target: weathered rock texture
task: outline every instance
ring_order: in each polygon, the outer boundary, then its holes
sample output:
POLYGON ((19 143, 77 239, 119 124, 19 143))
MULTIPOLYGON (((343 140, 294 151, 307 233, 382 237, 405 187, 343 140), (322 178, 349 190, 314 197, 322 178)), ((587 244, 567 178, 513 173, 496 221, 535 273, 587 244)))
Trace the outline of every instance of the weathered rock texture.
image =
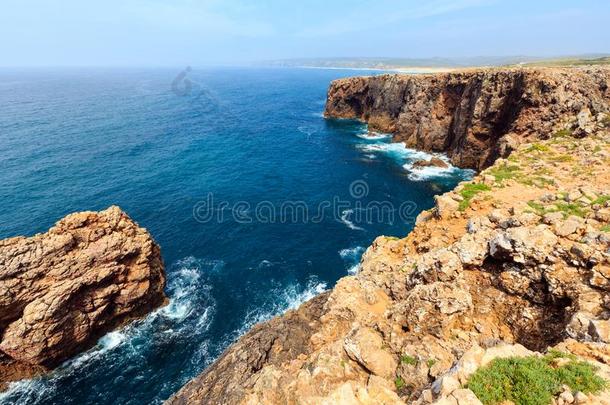
POLYGON ((69 215, 55 224, 48 232, 30 237, 16 237, 0 241, 0 383, 37 373, 53 367, 69 357, 91 346, 101 335, 133 318, 142 316, 165 302, 164 287, 165 283, 164 270, 159 247, 145 229, 141 228, 116 206, 100 212, 82 212, 69 215))
MULTIPOLYGON (((566 114, 575 115, 582 112, 583 116, 592 115, 610 110, 610 68, 561 69, 555 68, 474 70, 432 75, 387 75, 345 78, 333 81, 329 89, 325 117, 354 118, 368 122, 371 129, 393 133, 395 141, 404 141, 407 146, 422 150, 447 153, 455 165, 466 168, 481 169, 491 165, 497 157, 506 157, 518 143, 537 138, 549 138, 557 120, 566 114)), ((591 129, 585 124, 577 129, 584 134, 591 129)))
MULTIPOLYGON (((472 180, 437 198, 435 208, 421 214, 413 231, 404 239, 378 237, 363 256, 359 274, 340 279, 330 294, 315 299, 297 310, 258 326, 228 349, 221 358, 167 401, 171 404, 402 404, 406 403, 479 404, 478 399, 464 385, 471 374, 494 358, 532 355, 554 347, 596 364, 602 377, 610 379, 610 173, 607 168, 610 163, 610 115, 603 114, 586 122, 590 135, 579 139, 560 129, 578 127, 581 116, 561 116, 548 132, 556 135, 547 141, 522 144, 506 159, 500 159, 472 180)), ((610 392, 589 395, 586 403, 607 403, 610 392)), ((488 88, 501 87, 504 75, 480 74, 486 78, 498 77, 499 83, 488 88)), ((387 78, 377 80, 411 80, 434 81, 433 76, 419 79, 387 78)), ((449 76, 441 75, 437 79, 443 89, 449 76)), ((561 79, 566 87, 571 80, 561 79)))

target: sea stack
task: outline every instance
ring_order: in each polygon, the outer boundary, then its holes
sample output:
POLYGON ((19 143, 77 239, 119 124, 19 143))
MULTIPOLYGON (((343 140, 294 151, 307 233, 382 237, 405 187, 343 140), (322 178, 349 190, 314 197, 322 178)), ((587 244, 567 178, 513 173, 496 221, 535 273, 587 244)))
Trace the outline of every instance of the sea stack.
POLYGON ((166 302, 164 291, 165 281, 164 268, 159 247, 148 232, 133 221, 118 207, 114 206, 103 211, 74 213, 60 220, 48 232, 29 237, 15 237, 0 241, 0 383, 31 376, 49 370, 70 357, 94 345, 99 337, 133 319, 143 316, 166 302))

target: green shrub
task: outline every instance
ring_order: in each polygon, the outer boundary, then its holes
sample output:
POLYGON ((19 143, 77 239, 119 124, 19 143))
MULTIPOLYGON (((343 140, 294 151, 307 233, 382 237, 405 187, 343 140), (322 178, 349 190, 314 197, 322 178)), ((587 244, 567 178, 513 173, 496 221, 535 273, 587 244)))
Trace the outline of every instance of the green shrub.
POLYGON ((494 360, 486 366, 478 369, 470 378, 466 386, 472 390, 482 403, 486 405, 498 404, 504 401, 511 401, 518 405, 546 405, 550 403, 553 396, 558 394, 563 384, 568 385, 572 391, 580 391, 584 393, 596 393, 608 387, 608 383, 595 374, 596 368, 590 364, 582 361, 576 361, 574 357, 556 351, 552 351, 544 357, 516 357, 494 360), (551 367, 551 362, 558 357, 565 357, 571 359, 566 365, 556 368, 551 367))
POLYGON ((417 364, 417 360, 415 357, 408 355, 402 355, 400 359, 401 361, 401 363, 408 365, 415 365, 417 364))
POLYGON ((405 383, 403 379, 400 377, 396 377, 395 382, 396 389, 399 391, 403 388, 405 387, 405 383))

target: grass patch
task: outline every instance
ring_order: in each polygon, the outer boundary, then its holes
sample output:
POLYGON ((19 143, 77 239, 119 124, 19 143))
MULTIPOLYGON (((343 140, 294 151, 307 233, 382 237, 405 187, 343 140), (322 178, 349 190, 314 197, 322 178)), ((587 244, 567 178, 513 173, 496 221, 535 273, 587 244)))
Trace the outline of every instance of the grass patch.
POLYGON ((405 387, 405 383, 403 379, 399 376, 395 378, 394 382, 397 390, 399 391, 403 388, 405 387))
POLYGON ((555 211, 563 213, 565 219, 566 218, 572 215, 584 218, 586 215, 586 211, 580 206, 576 204, 572 203, 560 202, 555 203, 556 209, 555 211))
POLYGON ((437 362, 437 360, 433 358, 431 358, 427 360, 426 364, 428 368, 432 368, 437 362))
POLYGON ((587 210, 577 204, 564 202, 559 201, 550 206, 546 206, 539 202, 535 201, 528 201, 527 204, 537 215, 542 216, 548 213, 557 212, 562 212, 564 219, 572 215, 583 218, 587 215, 587 210))
POLYGON ((519 166, 513 165, 507 165, 505 164, 500 166, 491 168, 489 172, 495 179, 499 183, 505 180, 515 178, 520 170, 519 166))
POLYGON ((556 132, 551 136, 554 138, 559 138, 572 137, 573 135, 573 131, 570 129, 565 128, 567 129, 563 129, 556 132))
POLYGON ((402 355, 400 359, 401 361, 401 363, 408 365, 415 365, 417 364, 417 360, 415 357, 408 355, 402 355))
POLYGON ((554 212, 545 206, 543 204, 536 201, 528 201, 527 204, 537 215, 542 216, 547 213, 550 212, 554 212))
POLYGON ((610 233, 610 225, 604 225, 601 229, 602 232, 610 233))
POLYGON ((519 183, 530 186, 534 186, 539 188, 543 188, 547 185, 553 185, 555 184, 553 180, 551 179, 539 176, 535 176, 533 177, 525 177, 521 179, 518 179, 519 183))
POLYGON ((550 151, 550 148, 548 146, 538 143, 533 143, 532 145, 528 147, 525 151, 529 153, 532 152, 546 152, 550 151))
POLYGON ((604 205, 606 204, 606 202, 610 201, 610 195, 604 195, 600 196, 591 202, 591 205, 597 205, 595 204, 604 205))
POLYGON ((549 161, 554 162, 569 162, 573 161, 573 157, 571 155, 563 154, 564 155, 553 156, 548 158, 549 161))
POLYGON ((596 393, 608 387, 608 383, 600 377, 595 374, 596 368, 590 364, 558 352, 552 352, 543 357, 516 357, 494 360, 488 365, 477 370, 468 381, 467 387, 472 390, 482 403, 486 405, 498 404, 504 401, 511 401, 518 405, 546 405, 550 403, 552 398, 559 393, 563 384, 568 385, 572 391, 580 391, 584 393, 596 393), (571 360, 562 367, 555 368, 551 367, 552 360, 559 357, 565 357, 571 360))
POLYGON ((470 183, 466 184, 460 192, 460 194, 463 199, 459 204, 458 210, 463 211, 470 205, 471 200, 478 194, 482 192, 489 191, 492 189, 487 185, 479 183, 470 183))

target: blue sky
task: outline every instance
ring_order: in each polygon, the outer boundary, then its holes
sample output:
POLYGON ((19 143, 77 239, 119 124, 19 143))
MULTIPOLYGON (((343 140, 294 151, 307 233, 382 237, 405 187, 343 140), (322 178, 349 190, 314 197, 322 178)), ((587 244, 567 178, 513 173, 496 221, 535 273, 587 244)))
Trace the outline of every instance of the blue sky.
POLYGON ((2 0, 0 19, 0 66, 92 65, 97 66, 172 66, 222 64, 242 64, 262 60, 307 57, 450 57, 524 55, 550 56, 610 51, 610 0, 528 0, 431 0, 425 1, 399 0, 312 0, 299 2, 270 0, 2 0))

